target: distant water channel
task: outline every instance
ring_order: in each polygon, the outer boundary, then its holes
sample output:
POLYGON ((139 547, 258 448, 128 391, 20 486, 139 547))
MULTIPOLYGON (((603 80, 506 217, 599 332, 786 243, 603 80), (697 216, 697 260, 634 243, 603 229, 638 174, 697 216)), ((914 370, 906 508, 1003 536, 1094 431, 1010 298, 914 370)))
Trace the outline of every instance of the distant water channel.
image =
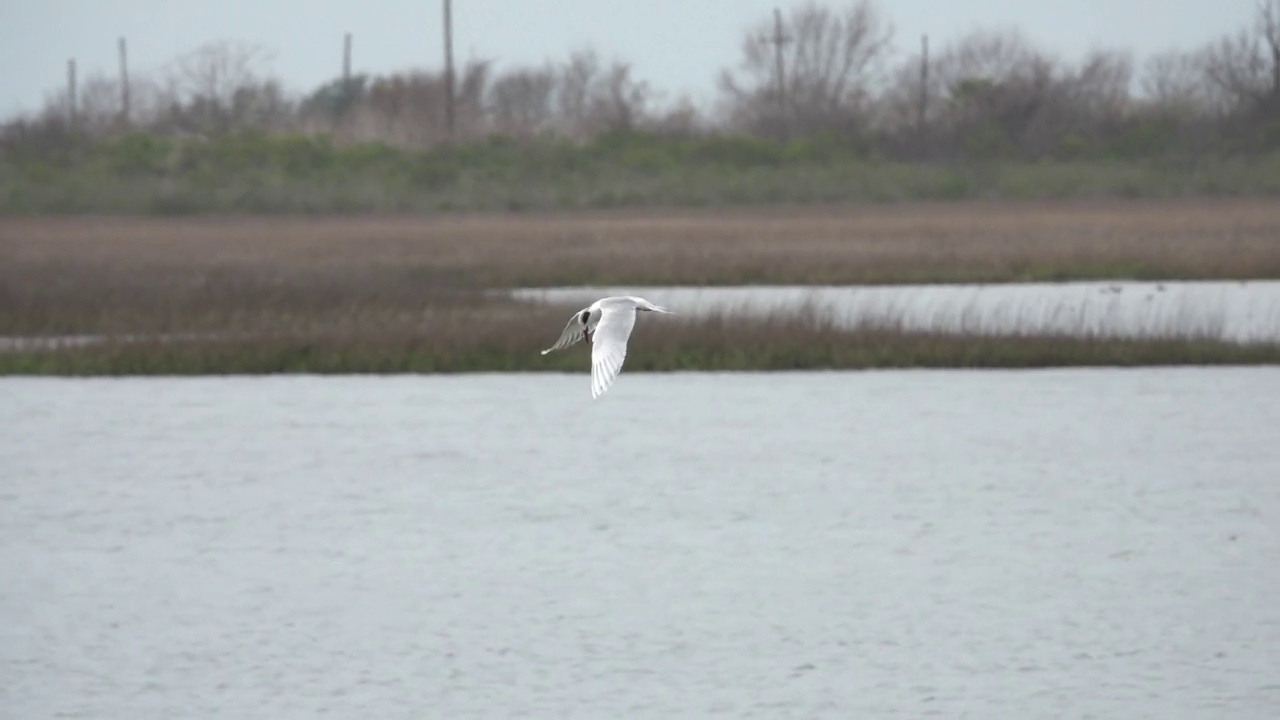
POLYGON ((1113 370, 626 374, 599 402, 590 399, 588 374, 76 379, 0 378, 0 718, 155 719, 777 717, 828 718, 1269 718, 1280 705, 1280 367, 1113 370))
POLYGON ((1207 337, 1240 342, 1280 342, 1280 281, 1086 282, 1018 284, 809 287, 803 286, 724 287, 584 287, 517 290, 515 296, 522 299, 583 305, 608 295, 637 294, 686 314, 737 313, 752 315, 795 311, 807 306, 827 313, 845 327, 864 322, 898 322, 903 329, 990 334, 1015 332, 1126 337, 1207 337))
MULTIPOLYGON (((906 330, 995 335, 1011 333, 1120 337, 1203 338, 1245 343, 1280 342, 1280 281, 1188 281, 1184 282, 1089 282, 969 285, 661 287, 638 286, 538 288, 518 289, 507 293, 520 300, 584 306, 606 295, 640 295, 690 317, 720 314, 755 316, 813 310, 848 328, 864 323, 883 323, 906 330)), ((62 336, 0 336, 0 352, 89 346, 109 340, 102 335, 70 335, 62 336)), ((159 337, 165 341, 200 340, 210 336, 177 332, 159 337)), ((112 341, 155 340, 154 336, 114 336, 112 341)))

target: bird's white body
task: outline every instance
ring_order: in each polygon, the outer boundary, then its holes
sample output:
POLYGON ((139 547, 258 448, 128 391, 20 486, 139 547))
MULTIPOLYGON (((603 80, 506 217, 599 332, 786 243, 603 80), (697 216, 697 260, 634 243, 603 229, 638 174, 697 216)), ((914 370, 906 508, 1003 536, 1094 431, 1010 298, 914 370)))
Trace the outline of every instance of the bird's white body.
POLYGON ((667 314, 673 313, 642 298, 633 296, 616 296, 601 299, 576 313, 570 319, 560 337, 552 347, 542 351, 543 355, 569 347, 586 338, 592 345, 592 398, 597 398, 607 391, 620 372, 627 352, 627 344, 635 323, 637 312, 652 311, 667 314))

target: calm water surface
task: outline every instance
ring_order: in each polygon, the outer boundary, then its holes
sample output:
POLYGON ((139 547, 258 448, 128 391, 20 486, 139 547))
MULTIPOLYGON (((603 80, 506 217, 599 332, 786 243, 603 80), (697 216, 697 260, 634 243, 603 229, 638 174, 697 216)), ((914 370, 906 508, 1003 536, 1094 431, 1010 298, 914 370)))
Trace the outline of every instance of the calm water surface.
POLYGON ((607 397, 592 403, 587 375, 79 380, 0 380, 0 717, 26 718, 603 717, 1117 717, 1270 718, 1280 710, 1280 368, 1231 369, 623 375, 607 397))

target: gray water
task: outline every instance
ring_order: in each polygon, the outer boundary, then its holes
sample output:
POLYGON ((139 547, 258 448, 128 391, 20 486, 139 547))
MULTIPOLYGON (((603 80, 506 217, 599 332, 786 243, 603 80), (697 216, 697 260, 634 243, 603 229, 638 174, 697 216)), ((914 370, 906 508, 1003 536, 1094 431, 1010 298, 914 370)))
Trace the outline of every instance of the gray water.
POLYGON ((1038 334, 1095 335, 1117 337, 1203 337, 1238 342, 1280 342, 1280 281, 1200 281, 1154 282, 1107 281, 1099 282, 868 286, 629 287, 576 287, 516 290, 514 294, 518 299, 586 305, 604 296, 636 294, 684 314, 733 313, 752 315, 794 311, 806 306, 826 313, 837 323, 848 327, 867 322, 900 324, 906 330, 992 334, 1020 332, 1038 334))
POLYGON ((1219 369, 623 375, 607 397, 591 402, 587 375, 0 380, 0 716, 7 718, 256 718, 943 717, 1268 718, 1280 707, 1280 368, 1219 369))

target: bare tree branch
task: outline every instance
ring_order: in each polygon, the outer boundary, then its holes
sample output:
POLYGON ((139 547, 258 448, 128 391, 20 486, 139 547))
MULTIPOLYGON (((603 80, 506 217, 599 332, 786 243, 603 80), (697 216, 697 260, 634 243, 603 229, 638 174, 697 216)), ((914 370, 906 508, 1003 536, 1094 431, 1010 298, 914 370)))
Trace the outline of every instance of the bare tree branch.
POLYGON ((548 67, 537 69, 518 69, 499 76, 491 86, 488 103, 495 128, 498 132, 515 137, 527 137, 550 129, 552 117, 552 102, 556 84, 554 70, 548 67))
POLYGON ((828 129, 857 127, 866 123, 866 103, 877 65, 889 51, 892 31, 870 0, 861 0, 837 11, 809 2, 792 9, 782 28, 784 37, 777 38, 773 21, 762 21, 744 37, 739 71, 721 73, 720 84, 731 122, 749 130, 779 135, 789 126, 802 133, 828 129), (779 79, 778 42, 786 42, 781 51, 784 76, 779 79), (779 117, 780 108, 785 108, 785 117, 779 117), (779 92, 785 101, 779 103, 779 92))

